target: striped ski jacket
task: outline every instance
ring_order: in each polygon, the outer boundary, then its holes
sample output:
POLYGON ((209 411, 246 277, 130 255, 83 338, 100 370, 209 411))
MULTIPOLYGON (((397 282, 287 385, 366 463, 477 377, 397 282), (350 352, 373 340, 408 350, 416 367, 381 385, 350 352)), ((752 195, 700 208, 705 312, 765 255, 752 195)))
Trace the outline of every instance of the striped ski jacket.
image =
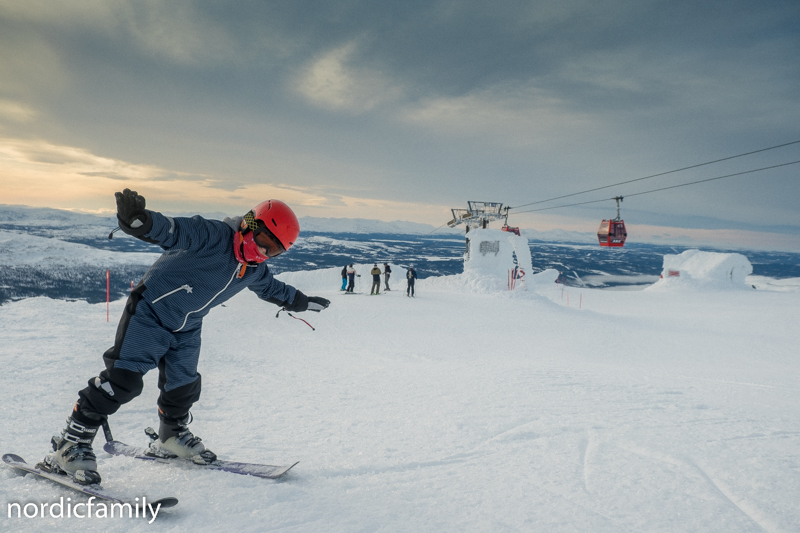
POLYGON ((288 304, 294 301, 296 288, 274 279, 265 262, 255 265, 248 265, 243 276, 238 278, 242 265, 236 260, 233 249, 234 229, 225 222, 205 219, 199 216, 189 218, 179 217, 172 218, 153 211, 148 211, 153 225, 141 239, 160 245, 165 251, 141 280, 146 288, 142 294, 164 327, 174 332, 191 330, 201 327, 203 317, 209 313, 210 309, 226 301, 245 288, 252 290, 263 300, 288 304))

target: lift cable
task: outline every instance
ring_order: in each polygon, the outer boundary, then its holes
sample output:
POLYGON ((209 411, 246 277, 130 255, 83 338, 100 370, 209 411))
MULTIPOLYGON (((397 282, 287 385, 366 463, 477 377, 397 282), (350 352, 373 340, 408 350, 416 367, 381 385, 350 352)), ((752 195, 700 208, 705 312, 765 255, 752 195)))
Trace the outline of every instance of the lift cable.
MULTIPOLYGON (((796 164, 800 163, 800 160, 782 164, 745 171, 686 183, 682 184, 665 187, 637 193, 628 194, 624 196, 625 198, 647 194, 707 182, 767 170, 796 164)), ((560 208, 577 206, 608 201, 608 197, 603 199, 595 200, 571 204, 547 207, 521 211, 516 214, 555 209, 560 208)))
POLYGON ((429 235, 433 233, 446 226, 447 226, 447 223, 443 224, 431 231, 426 234, 427 235, 429 235))
MULTIPOLYGON (((512 207, 508 207, 509 210, 547 202, 587 193, 596 191, 620 185, 627 184, 683 171, 720 162, 750 155, 779 148, 800 143, 800 140, 782 144, 749 152, 686 167, 656 174, 596 188, 543 200, 512 207)), ((712 180, 702 180, 706 182, 712 180)), ((771 169, 776 167, 767 167, 771 169)), ((531 211, 522 211, 526 213, 531 211)), ((720 178, 711 178, 714 179, 722 179, 720 178)), ((580 204, 571 204, 574 205, 582 205, 580 204)))

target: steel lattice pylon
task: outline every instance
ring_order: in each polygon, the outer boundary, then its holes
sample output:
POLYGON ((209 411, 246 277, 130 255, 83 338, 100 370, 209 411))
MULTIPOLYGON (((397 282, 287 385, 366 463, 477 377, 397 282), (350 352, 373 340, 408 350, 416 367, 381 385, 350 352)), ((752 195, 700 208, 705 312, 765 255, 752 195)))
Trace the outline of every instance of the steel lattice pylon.
POLYGON ((446 224, 451 228, 463 223, 467 226, 467 232, 472 227, 486 228, 489 221, 508 219, 508 207, 503 207, 503 203, 494 202, 468 201, 468 209, 451 209, 454 218, 446 224))

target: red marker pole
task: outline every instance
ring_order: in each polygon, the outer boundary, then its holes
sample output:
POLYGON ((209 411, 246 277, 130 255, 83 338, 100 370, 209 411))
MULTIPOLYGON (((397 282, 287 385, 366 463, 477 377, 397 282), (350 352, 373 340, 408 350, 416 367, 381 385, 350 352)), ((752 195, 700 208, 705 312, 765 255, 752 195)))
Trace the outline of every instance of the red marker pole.
POLYGON ((110 270, 107 270, 107 322, 109 322, 109 317, 110 311, 109 313, 110 292, 110 270))

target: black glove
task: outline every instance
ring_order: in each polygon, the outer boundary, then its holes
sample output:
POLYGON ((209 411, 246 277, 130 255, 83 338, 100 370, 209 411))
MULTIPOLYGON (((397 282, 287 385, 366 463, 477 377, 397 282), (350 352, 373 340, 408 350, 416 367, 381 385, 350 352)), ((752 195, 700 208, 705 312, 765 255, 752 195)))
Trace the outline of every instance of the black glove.
POLYGON ((126 188, 121 192, 115 193, 117 208, 117 216, 121 229, 126 233, 138 237, 142 236, 150 230, 152 226, 152 219, 149 214, 145 209, 145 198, 136 192, 126 188))
POLYGON ((308 297, 300 291, 296 290, 295 298, 291 304, 285 306, 286 311, 303 312, 307 310, 318 312, 328 307, 330 303, 330 301, 324 298, 318 297, 308 297))
POLYGON ((123 192, 119 192, 115 193, 117 208, 117 215, 119 220, 134 228, 141 226, 142 221, 138 218, 145 213, 145 198, 136 192, 126 188, 123 192), (139 224, 135 223, 139 220, 139 224))
POLYGON ((329 306, 330 302, 329 300, 321 297, 316 297, 312 296, 308 298, 308 310, 311 311, 319 312, 329 306))

